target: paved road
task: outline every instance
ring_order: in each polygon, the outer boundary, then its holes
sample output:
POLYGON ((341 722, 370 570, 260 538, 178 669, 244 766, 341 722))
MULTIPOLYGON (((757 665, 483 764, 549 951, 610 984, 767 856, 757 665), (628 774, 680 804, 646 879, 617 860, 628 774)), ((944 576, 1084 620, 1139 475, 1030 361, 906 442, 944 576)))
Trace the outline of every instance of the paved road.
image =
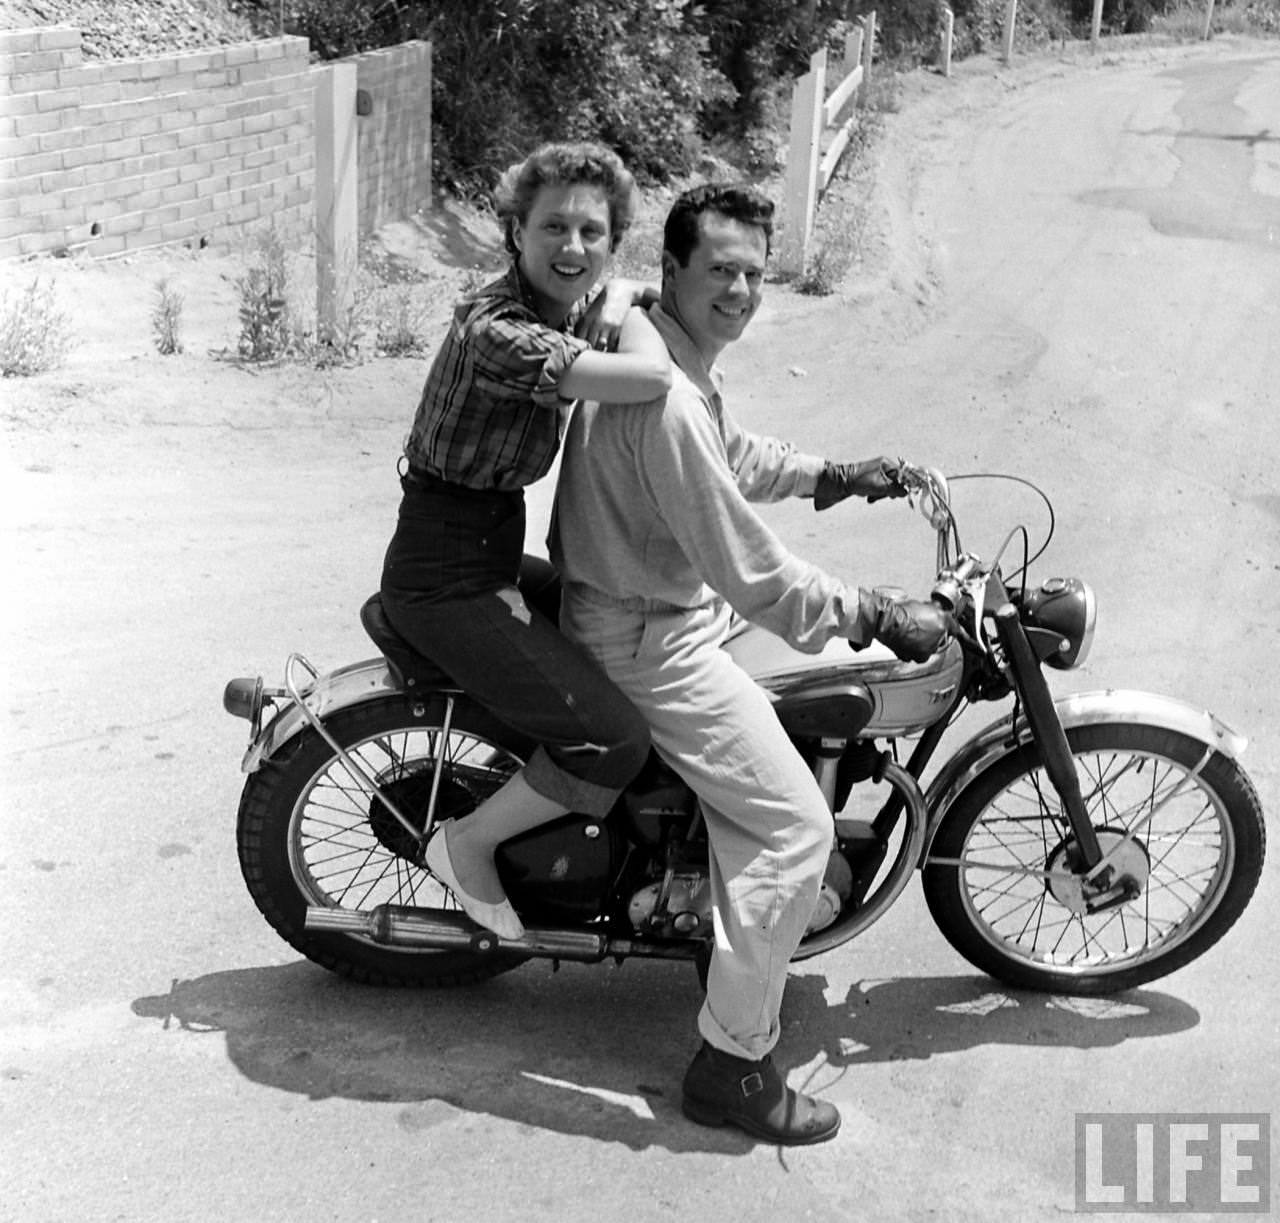
MULTIPOLYGON (((227 430, 173 421, 137 435, 134 463, 105 463, 93 429, 72 440, 31 429, 13 442, 29 473, 13 548, 22 610, 12 644, 0 896, 6 977, 0 1041, 0 1217, 18 1220, 500 1220, 1049 1219, 1071 1211, 1076 1111, 1265 1111, 1280 1095, 1272 940, 1280 913, 1272 874, 1236 930, 1208 958, 1149 988, 1101 1003, 1010 993, 973 974, 931 927, 916 889, 858 944, 802 967, 788 993, 780 1060, 842 1107, 847 1122, 836 1143, 786 1154, 680 1120, 677 1093, 699 999, 689 970, 659 965, 528 967, 474 991, 419 994, 356 989, 298 961, 257 918, 239 882, 232 838, 240 731, 216 709, 226 675, 276 667, 299 645, 325 666, 366 653, 350 614, 372 584, 390 510, 385 472, 411 391, 369 402, 317 401, 227 430)), ((1050 490, 1060 517, 1047 571, 1080 572, 1100 590, 1104 617, 1091 665, 1062 685, 1155 688, 1213 708, 1253 738, 1247 761, 1269 811, 1277 809, 1280 718, 1271 688, 1280 622, 1272 604, 1280 555, 1274 392, 1280 371, 1280 61, 1274 45, 1228 42, 1013 69, 968 64, 957 81, 919 80, 888 131, 889 274, 840 301, 775 297, 755 328, 756 348, 727 362, 745 420, 835 455, 902 450, 955 472, 1014 471, 1050 490)), ((816 518, 806 506, 779 507, 773 521, 797 549, 841 572, 924 588, 930 544, 893 506, 816 518)), ((1044 525, 1030 496, 963 485, 974 546, 988 550, 1015 520, 1044 525)))

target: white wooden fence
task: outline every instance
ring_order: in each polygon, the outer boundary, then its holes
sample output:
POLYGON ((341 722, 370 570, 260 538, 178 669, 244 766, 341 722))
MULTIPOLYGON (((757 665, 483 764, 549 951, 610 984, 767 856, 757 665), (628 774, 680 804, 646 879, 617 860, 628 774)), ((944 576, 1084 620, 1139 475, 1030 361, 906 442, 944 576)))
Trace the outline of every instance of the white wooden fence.
POLYGON ((827 91, 828 53, 825 46, 811 56, 809 70, 796 82, 793 92, 790 139, 786 179, 786 224, 780 244, 778 262, 781 272, 800 275, 804 269, 818 201, 830 182, 857 123, 856 111, 841 121, 844 112, 852 103, 855 108, 869 83, 875 40, 875 14, 873 10, 848 34, 840 66, 842 77, 828 95, 827 91))
MULTIPOLYGON (((1002 59, 1006 64, 1010 61, 1013 46, 1018 0, 1009 0, 1005 23, 1002 59)), ((1100 40, 1103 0, 1094 0, 1091 25, 1091 46, 1096 49, 1100 40)), ((1215 0, 1206 0, 1206 11, 1202 39, 1209 40, 1212 33, 1212 22, 1215 0)))

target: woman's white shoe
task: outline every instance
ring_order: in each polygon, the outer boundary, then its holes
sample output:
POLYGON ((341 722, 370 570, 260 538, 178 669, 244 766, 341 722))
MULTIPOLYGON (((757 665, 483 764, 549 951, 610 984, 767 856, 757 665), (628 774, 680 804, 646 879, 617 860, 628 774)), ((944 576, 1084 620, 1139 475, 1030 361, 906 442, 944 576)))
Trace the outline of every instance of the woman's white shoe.
POLYGON ((425 864, 432 874, 454 894, 466 913, 473 921, 505 939, 518 939, 524 935, 524 927, 507 898, 496 904, 483 902, 471 896, 463 890, 457 880, 448 851, 446 832, 450 820, 439 825, 428 842, 424 854, 425 864))

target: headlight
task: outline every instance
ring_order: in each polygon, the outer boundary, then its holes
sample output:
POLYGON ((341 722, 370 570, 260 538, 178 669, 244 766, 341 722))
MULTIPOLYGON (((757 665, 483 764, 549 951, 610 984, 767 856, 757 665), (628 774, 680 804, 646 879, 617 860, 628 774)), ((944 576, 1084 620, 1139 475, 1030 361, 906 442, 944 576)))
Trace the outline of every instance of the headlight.
POLYGON ((1083 663, 1089 654, 1096 625, 1096 601, 1092 589, 1078 578, 1049 578, 1036 589, 1029 591, 1021 603, 1021 618, 1027 629, 1041 629, 1058 637, 1057 647, 1047 651, 1037 650, 1047 664, 1058 669, 1071 669, 1083 663))

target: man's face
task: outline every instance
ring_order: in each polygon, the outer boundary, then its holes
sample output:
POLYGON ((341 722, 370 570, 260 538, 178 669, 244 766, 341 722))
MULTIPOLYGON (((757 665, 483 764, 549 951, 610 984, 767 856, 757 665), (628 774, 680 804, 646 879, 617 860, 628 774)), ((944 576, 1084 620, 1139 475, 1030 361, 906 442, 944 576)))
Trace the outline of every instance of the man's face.
POLYGON ((683 268, 670 253, 663 253, 663 305, 677 317, 708 363, 741 335, 760 305, 768 242, 762 228, 733 220, 710 210, 699 217, 699 239, 683 268))

